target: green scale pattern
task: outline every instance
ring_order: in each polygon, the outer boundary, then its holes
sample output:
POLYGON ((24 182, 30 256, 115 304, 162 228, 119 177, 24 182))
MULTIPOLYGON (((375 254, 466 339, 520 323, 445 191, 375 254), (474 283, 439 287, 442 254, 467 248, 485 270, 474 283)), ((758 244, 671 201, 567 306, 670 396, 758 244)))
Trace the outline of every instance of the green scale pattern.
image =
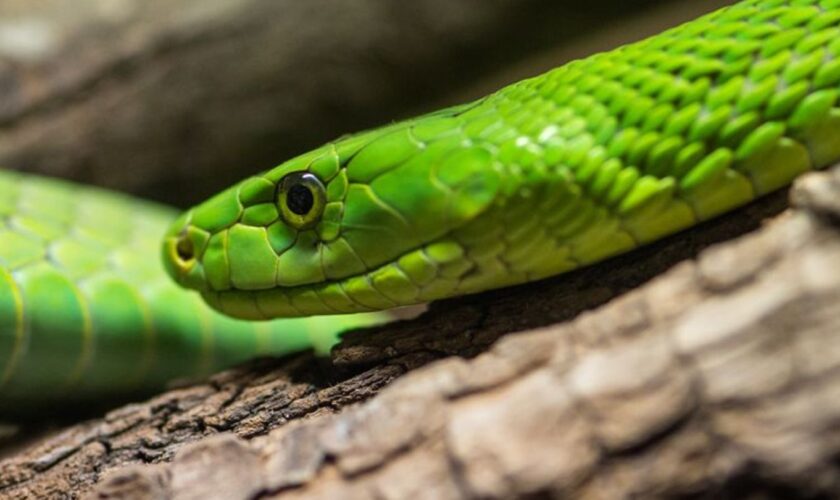
POLYGON ((197 295, 178 288, 165 274, 159 259, 159 240, 177 213, 171 209, 113 193, 54 180, 0 171, 0 384, 0 414, 24 412, 63 400, 86 400, 155 390, 172 378, 203 375, 253 356, 281 354, 314 346, 328 350, 340 329, 375 320, 371 317, 328 318, 252 323, 230 319, 206 307, 197 295))
POLYGON ((337 140, 246 180, 183 215, 169 230, 163 249, 168 270, 181 284, 199 290, 213 307, 240 318, 264 318, 373 310, 480 291, 555 275, 626 251, 733 209, 790 183, 799 174, 840 160, 840 0, 752 1, 738 3, 646 40, 564 65, 546 74, 516 83, 478 101, 337 140), (276 186, 285 175, 303 170, 313 173, 326 185, 327 203, 318 224, 298 231, 285 222, 277 207, 276 186), (180 258, 173 249, 186 238, 196 250, 191 259, 180 258))

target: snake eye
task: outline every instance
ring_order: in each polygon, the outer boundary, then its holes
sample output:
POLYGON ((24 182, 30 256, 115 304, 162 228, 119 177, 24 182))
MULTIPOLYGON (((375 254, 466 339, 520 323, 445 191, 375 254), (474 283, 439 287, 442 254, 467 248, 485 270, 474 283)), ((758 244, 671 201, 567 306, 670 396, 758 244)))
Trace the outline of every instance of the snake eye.
POLYGON ((325 188, 321 181, 313 174, 306 172, 294 172, 283 177, 279 183, 277 201, 283 219, 291 226, 297 229, 304 229, 314 226, 320 218, 326 202, 325 188))

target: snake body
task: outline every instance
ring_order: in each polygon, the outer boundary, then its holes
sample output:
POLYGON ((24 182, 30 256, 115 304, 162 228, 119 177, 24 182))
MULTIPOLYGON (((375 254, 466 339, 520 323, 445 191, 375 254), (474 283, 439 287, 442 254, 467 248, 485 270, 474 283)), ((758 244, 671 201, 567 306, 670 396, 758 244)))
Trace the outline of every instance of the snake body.
POLYGON ((481 291, 556 275, 625 252, 731 210, 786 185, 803 172, 840 160, 840 0, 749 0, 718 11, 648 39, 570 63, 542 75, 521 81, 477 101, 337 140, 239 183, 183 215, 170 229, 163 247, 167 269, 180 284, 199 290, 212 306, 232 316, 254 319, 374 310, 481 291))
MULTIPOLYGON (((208 312, 194 295, 170 285, 153 254, 163 233, 163 266, 178 284, 197 290, 212 307, 237 318, 258 319, 370 311, 481 291, 556 275, 614 256, 719 215, 789 184, 798 174, 840 161, 840 0, 748 0, 636 43, 567 64, 542 75, 519 82, 473 102, 342 138, 248 178, 181 215, 165 230, 174 214, 169 210, 105 193, 9 174, 0 176, 0 242, 0 396, 4 405, 48 400, 69 391, 75 395, 114 393, 247 357, 259 352, 285 352, 308 341, 299 323, 249 325, 208 312)), ((342 323, 321 323, 333 333, 342 323)))

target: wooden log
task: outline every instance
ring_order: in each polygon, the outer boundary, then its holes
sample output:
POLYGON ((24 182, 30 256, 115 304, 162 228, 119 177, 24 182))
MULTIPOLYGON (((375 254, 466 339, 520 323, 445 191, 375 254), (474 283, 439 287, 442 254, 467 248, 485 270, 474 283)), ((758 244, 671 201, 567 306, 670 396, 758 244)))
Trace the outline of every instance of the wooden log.
MULTIPOLYGON (((262 401, 278 397, 276 389, 251 381, 215 415, 225 422, 234 413, 243 417, 226 432, 182 448, 170 463, 116 469, 89 498, 452 498, 668 498, 694 496, 713 498, 831 498, 840 495, 840 474, 836 458, 840 452, 840 167, 832 172, 808 175, 798 183, 792 196, 799 208, 782 214, 754 234, 709 249, 637 289, 574 320, 503 338, 485 353, 471 359, 449 357, 403 376, 370 400, 335 413, 331 407, 269 430, 263 424, 296 406, 294 401, 268 412, 262 401)), ((425 332, 415 331, 403 352, 373 349, 378 365, 319 394, 352 394, 388 365, 412 365, 425 332)), ((577 298, 518 289, 503 302, 522 311, 533 301, 560 306, 577 298)), ((457 322, 450 318, 448 331, 463 348, 481 329, 458 336, 457 322)), ((488 315, 501 299, 497 293, 473 302, 488 315)), ((363 351, 368 333, 355 338, 355 352, 363 351)), ((193 426, 198 413, 210 417, 205 407, 186 418, 193 426)), ((656 256, 636 256, 643 267, 656 256)), ((566 286, 561 279, 548 286, 561 290, 566 286)), ((432 358, 440 351, 428 345, 432 358)))

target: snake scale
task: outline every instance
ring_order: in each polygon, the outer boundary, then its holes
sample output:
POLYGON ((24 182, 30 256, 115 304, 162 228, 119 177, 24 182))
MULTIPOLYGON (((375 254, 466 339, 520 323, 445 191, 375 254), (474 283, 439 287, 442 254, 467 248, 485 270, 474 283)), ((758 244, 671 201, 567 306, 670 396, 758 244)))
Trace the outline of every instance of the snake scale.
POLYGON ((0 395, 4 406, 44 403, 61 394, 96 395, 158 385, 170 377, 206 371, 257 353, 280 353, 303 347, 309 331, 320 330, 324 346, 349 322, 363 323, 373 318, 317 320, 312 316, 373 311, 516 284, 560 274, 630 250, 719 215, 789 184, 799 174, 840 161, 840 0, 746 0, 642 41, 563 65, 542 75, 523 80, 475 101, 339 139, 240 182, 176 218, 170 210, 112 194, 14 174, 0 175, 0 343, 0 395), (199 295, 214 309, 243 320, 302 317, 258 323, 228 319, 200 304, 199 295), (177 283, 200 294, 180 291, 165 277, 164 268, 177 283))

